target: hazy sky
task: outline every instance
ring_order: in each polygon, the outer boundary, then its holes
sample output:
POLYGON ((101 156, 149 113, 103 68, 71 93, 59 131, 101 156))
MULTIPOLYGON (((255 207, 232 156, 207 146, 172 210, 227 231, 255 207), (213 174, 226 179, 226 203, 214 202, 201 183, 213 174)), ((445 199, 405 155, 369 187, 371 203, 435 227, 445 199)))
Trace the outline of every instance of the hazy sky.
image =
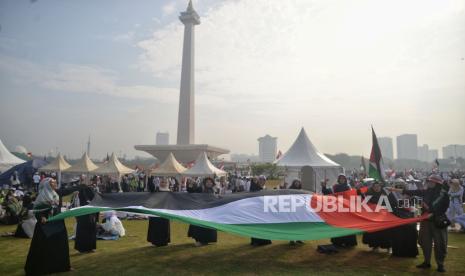
MULTIPOLYGON (((236 0, 199 0, 193 2, 203 21, 196 29, 196 141, 228 148, 234 153, 258 153, 257 137, 267 134, 278 137, 278 148, 285 152, 303 125, 314 144, 324 153, 369 154, 371 143, 370 123, 380 136, 395 136, 405 133, 417 133, 421 144, 426 143, 435 148, 454 143, 465 144, 465 1, 391 0, 382 1, 236 0)), ((84 150, 88 135, 92 135, 92 155, 97 158, 113 151, 126 153, 130 156, 145 155, 132 147, 137 144, 154 144, 157 131, 169 131, 171 142, 175 142, 176 135, 183 25, 177 19, 179 12, 185 9, 187 1, 116 1, 0 0, 0 139, 10 148, 21 144, 34 153, 45 153, 57 147, 63 153, 77 158, 84 150)))

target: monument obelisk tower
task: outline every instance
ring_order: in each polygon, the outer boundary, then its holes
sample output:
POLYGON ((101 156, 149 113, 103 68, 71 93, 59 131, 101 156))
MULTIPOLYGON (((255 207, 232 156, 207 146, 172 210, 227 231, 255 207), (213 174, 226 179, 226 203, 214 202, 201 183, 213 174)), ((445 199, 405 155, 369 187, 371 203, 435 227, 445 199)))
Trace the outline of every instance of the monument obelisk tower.
POLYGON ((193 161, 202 154, 206 153, 209 158, 216 158, 220 155, 229 153, 229 150, 207 144, 195 144, 195 95, 194 88, 195 84, 194 77, 194 61, 195 25, 200 25, 200 17, 193 8, 192 1, 189 1, 186 11, 181 12, 179 19, 184 25, 184 34, 181 76, 180 91, 178 120, 177 139, 176 145, 136 145, 135 149, 147 152, 157 158, 162 162, 172 153, 179 162, 188 163, 193 161))
POLYGON ((200 18, 196 11, 193 9, 192 2, 190 0, 188 6, 185 12, 181 12, 179 19, 184 25, 184 37, 183 46, 182 65, 180 91, 177 137, 177 144, 182 145, 195 144, 195 90, 194 83, 195 46, 195 25, 200 25, 200 18))

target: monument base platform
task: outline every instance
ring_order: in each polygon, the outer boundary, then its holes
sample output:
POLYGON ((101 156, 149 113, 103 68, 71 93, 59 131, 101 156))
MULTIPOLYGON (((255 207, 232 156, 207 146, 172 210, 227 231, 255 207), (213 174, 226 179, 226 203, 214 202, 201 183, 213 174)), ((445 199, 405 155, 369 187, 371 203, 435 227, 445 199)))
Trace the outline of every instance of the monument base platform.
POLYGON ((185 164, 196 160, 200 153, 205 152, 210 159, 215 159, 222 154, 226 154, 230 152, 229 150, 205 144, 191 144, 187 145, 136 145, 135 148, 137 150, 144 151, 150 154, 155 157, 162 163, 168 156, 171 151, 178 161, 185 164))

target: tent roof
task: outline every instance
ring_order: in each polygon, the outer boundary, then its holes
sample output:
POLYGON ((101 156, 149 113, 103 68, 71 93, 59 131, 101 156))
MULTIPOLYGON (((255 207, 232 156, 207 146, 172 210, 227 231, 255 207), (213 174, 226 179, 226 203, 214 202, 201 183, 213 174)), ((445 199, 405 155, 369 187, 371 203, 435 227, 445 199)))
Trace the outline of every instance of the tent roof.
POLYGON ((26 162, 26 161, 19 158, 14 155, 6 148, 1 140, 0 141, 0 165, 5 165, 3 166, 11 165, 15 165, 20 164, 26 162))
POLYGON ((21 164, 16 165, 1 174, 0 175, 0 186, 4 184, 10 184, 10 178, 12 174, 16 171, 18 173, 21 183, 25 183, 27 179, 27 177, 31 175, 39 168, 47 164, 47 162, 41 159, 33 159, 35 160, 30 160, 21 164))
POLYGON ((60 153, 59 153, 57 157, 52 162, 45 166, 40 168, 39 171, 57 171, 57 172, 65 170, 71 167, 71 166, 63 157, 60 153))
POLYGON ((228 173, 224 171, 217 168, 209 161, 206 153, 202 152, 198 157, 195 162, 195 165, 191 168, 187 170, 183 173, 182 174, 186 176, 214 176, 212 175, 220 176, 224 176, 228 173))
POLYGON ((113 153, 110 158, 108 162, 101 165, 100 167, 93 171, 93 173, 98 174, 126 174, 134 172, 134 170, 125 166, 119 161, 114 153, 113 153))
POLYGON ((280 159, 274 162, 279 166, 300 167, 306 166, 315 167, 340 167, 340 165, 333 161, 317 150, 315 146, 311 142, 308 137, 303 127, 293 145, 290 148, 280 159))
POLYGON ((67 169, 63 172, 70 173, 88 173, 93 171, 97 169, 99 167, 93 163, 88 156, 86 151, 86 153, 83 154, 82 158, 78 162, 67 169))
POLYGON ((186 171, 187 169, 183 166, 175 159, 174 155, 170 152, 168 156, 164 162, 157 168, 151 171, 151 174, 155 175, 166 176, 171 176, 178 175, 186 171))

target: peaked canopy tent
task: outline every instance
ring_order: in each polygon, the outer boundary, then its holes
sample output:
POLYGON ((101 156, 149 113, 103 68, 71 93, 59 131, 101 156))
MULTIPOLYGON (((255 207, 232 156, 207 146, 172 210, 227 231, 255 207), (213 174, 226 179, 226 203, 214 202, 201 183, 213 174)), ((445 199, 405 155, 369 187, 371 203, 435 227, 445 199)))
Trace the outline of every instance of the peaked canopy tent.
POLYGON ((198 157, 195 162, 195 165, 191 168, 183 172, 182 175, 187 176, 196 176, 201 177, 201 176, 205 177, 209 176, 213 177, 214 176, 226 176, 227 174, 228 173, 215 167, 209 160, 206 153, 202 152, 198 157))
POLYGON ((71 166, 63 157, 60 152, 52 162, 45 166, 39 169, 39 171, 46 172, 57 172, 58 176, 58 185, 61 185, 62 178, 61 173, 65 170, 70 168, 71 166))
POLYGON ((21 164, 26 162, 26 161, 19 158, 12 154, 5 146, 1 140, 0 141, 0 172, 4 172, 16 165, 21 164))
POLYGON ((86 151, 77 163, 68 168, 69 169, 64 170, 65 173, 75 173, 73 174, 83 173, 87 174, 91 172, 92 172, 98 168, 98 166, 93 163, 88 156, 86 151))
POLYGON ((60 153, 59 153, 55 159, 47 165, 43 167, 40 168, 39 171, 44 172, 60 172, 65 170, 71 167, 71 166, 63 157, 60 153))
POLYGON ((105 175, 116 175, 118 179, 118 188, 119 192, 123 192, 122 188, 121 187, 121 182, 120 180, 122 175, 132 173, 134 172, 134 170, 124 165, 119 161, 114 153, 113 152, 109 160, 109 161, 101 165, 100 167, 93 171, 94 174, 105 175))
POLYGON ((89 173, 93 172, 94 171, 99 167, 93 163, 88 156, 87 152, 86 151, 78 162, 67 169, 63 171, 64 173, 75 174, 84 174, 87 176, 86 178, 86 182, 89 183, 89 178, 88 178, 89 173))
POLYGON ((286 171, 286 182, 290 183, 295 179, 301 179, 303 187, 303 189, 316 192, 321 192, 321 187, 319 183, 325 179, 329 179, 329 183, 335 183, 338 174, 343 172, 343 168, 338 164, 327 157, 322 153, 317 150, 308 137, 304 128, 302 128, 296 140, 286 153, 279 159, 274 162, 280 167, 284 167, 286 171))
POLYGON ((160 176, 175 176, 180 175, 187 170, 184 166, 183 166, 177 161, 172 153, 169 153, 168 157, 166 159, 158 168, 151 170, 151 174, 153 175, 160 176))
POLYGON ((119 176, 124 174, 128 174, 134 172, 134 170, 124 165, 119 161, 114 153, 110 157, 109 161, 103 164, 92 172, 95 174, 110 175, 117 175, 119 176))

